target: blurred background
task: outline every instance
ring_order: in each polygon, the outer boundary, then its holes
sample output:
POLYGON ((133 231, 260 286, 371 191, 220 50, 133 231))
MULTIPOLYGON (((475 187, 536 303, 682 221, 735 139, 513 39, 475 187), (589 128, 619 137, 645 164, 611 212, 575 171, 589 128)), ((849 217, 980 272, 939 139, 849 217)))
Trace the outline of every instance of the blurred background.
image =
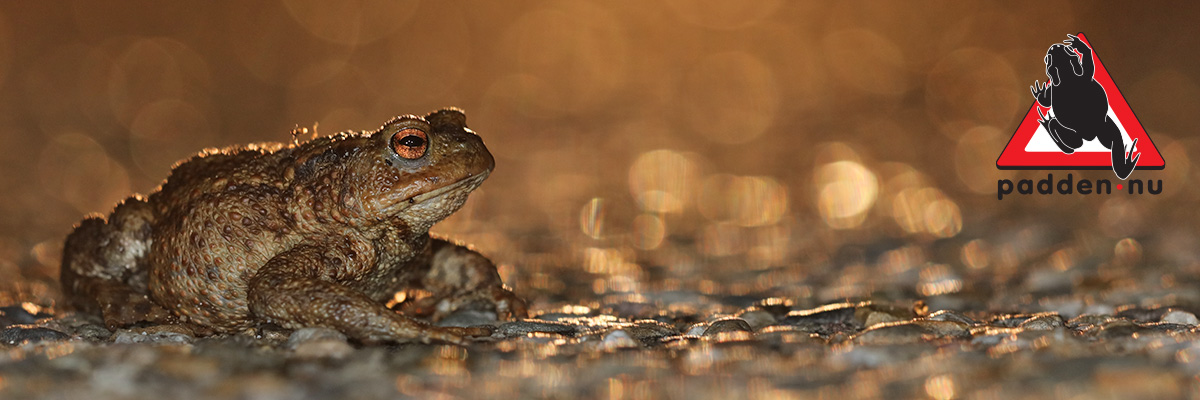
MULTIPOLYGON (((205 148, 289 139, 297 127, 325 135, 345 130, 373 130, 395 115, 459 106, 496 157, 498 169, 465 208, 434 230, 471 242, 501 263, 506 280, 539 305, 614 295, 637 299, 647 291, 685 289, 706 293, 782 295, 817 302, 876 294, 879 281, 901 282, 917 296, 970 290, 974 275, 983 286, 1013 278, 1015 268, 1035 260, 1049 271, 1067 272, 1086 258, 1191 267, 1197 259, 1194 175, 1195 127, 1200 120, 1200 47, 1195 30, 1198 4, 1061 2, 732 2, 707 0, 627 1, 348 1, 282 0, 253 2, 33 1, 0 3, 0 283, 0 304, 23 302, 54 306, 62 239, 86 213, 106 213, 130 193, 151 193, 177 162, 205 148), (1045 78, 1042 58, 1048 46, 1082 30, 1168 163, 1164 171, 1135 171, 1133 179, 1162 179, 1164 192, 1155 196, 1016 196, 997 202, 996 179, 1043 178, 1047 171, 998 171, 993 164, 1032 101, 1027 86, 1045 78)), ((1074 171, 1075 178, 1112 179, 1111 171, 1074 171)))

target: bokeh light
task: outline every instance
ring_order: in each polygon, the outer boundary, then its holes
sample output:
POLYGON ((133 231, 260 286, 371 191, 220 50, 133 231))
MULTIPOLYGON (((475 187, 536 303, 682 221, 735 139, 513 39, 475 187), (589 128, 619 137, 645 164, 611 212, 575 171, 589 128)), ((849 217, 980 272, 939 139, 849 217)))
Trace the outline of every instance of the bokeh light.
POLYGON ((862 165, 851 161, 838 161, 823 166, 817 169, 814 180, 817 184, 817 205, 820 215, 829 226, 836 229, 846 229, 858 227, 865 220, 867 212, 875 202, 878 192, 878 180, 875 174, 862 165))
POLYGON ((696 163, 683 154, 670 150, 655 150, 640 155, 630 168, 629 179, 630 190, 640 207, 644 210, 658 213, 681 212, 690 202, 699 173, 696 163))
POLYGON ((743 177, 726 174, 715 174, 707 177, 703 180, 698 198, 698 207, 701 214, 710 220, 729 222, 748 227, 770 225, 777 223, 788 210, 788 198, 785 189, 774 179, 767 177, 743 177))

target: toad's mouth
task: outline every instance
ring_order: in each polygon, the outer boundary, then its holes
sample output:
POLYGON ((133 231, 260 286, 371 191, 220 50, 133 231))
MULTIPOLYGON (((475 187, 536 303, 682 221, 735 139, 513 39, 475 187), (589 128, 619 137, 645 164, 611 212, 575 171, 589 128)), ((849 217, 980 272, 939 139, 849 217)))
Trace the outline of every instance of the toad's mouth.
POLYGON ((464 195, 470 192, 480 185, 490 174, 489 170, 467 177, 453 183, 412 197, 408 199, 408 205, 420 204, 439 199, 452 197, 456 195, 464 195))

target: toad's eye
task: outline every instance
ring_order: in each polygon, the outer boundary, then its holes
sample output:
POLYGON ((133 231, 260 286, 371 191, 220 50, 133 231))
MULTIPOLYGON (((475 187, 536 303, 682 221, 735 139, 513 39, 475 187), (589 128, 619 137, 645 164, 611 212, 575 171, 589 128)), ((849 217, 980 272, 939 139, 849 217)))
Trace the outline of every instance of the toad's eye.
POLYGON ((391 140, 391 146, 397 155, 405 159, 416 159, 422 157, 426 151, 428 142, 427 135, 424 131, 414 128, 406 128, 394 134, 391 140))

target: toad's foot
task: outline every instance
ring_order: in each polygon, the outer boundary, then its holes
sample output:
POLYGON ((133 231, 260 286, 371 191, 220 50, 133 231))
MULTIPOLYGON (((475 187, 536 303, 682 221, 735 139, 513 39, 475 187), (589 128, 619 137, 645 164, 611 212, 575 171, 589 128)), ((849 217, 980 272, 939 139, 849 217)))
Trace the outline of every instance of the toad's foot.
POLYGON ((417 315, 429 316, 436 321, 460 309, 482 307, 493 309, 501 320, 523 318, 527 316, 527 308, 525 302, 504 286, 495 266, 490 260, 470 248, 440 239, 432 239, 431 244, 431 259, 430 270, 420 283, 420 288, 427 292, 429 296, 402 305, 402 309, 417 315))
POLYGON ((511 291, 501 286, 494 286, 478 290, 441 296, 435 295, 411 299, 400 304, 396 310, 406 315, 415 315, 429 318, 435 321, 439 321, 457 311, 465 309, 483 309, 495 311, 497 320, 510 320, 526 318, 528 314, 526 302, 511 291))
POLYGON ((1136 144, 1138 139, 1134 139, 1127 149, 1122 145, 1113 144, 1112 153, 1113 169, 1118 178, 1124 180, 1128 177, 1136 167, 1137 163, 1140 158, 1140 153, 1136 151, 1136 144))

